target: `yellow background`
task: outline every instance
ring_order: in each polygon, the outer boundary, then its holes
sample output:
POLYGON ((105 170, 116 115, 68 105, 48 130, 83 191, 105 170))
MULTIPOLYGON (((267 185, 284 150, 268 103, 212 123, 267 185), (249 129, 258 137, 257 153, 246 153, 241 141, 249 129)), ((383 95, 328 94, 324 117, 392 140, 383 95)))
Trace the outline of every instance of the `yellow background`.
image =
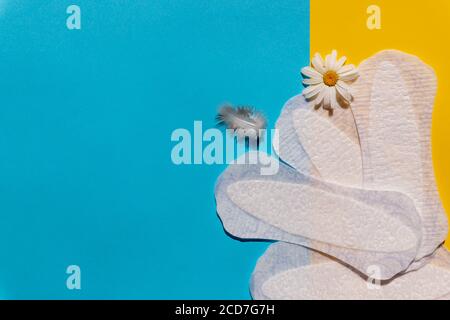
MULTIPOLYGON (((317 52, 326 54, 337 48, 339 55, 346 55, 349 59, 349 63, 359 64, 363 60, 383 49, 398 49, 418 56, 425 62, 435 69, 438 79, 438 91, 433 115, 432 132, 432 151, 434 166, 439 192, 446 212, 450 214, 450 0, 311 0, 311 55, 317 52), (378 5, 381 9, 381 30, 369 30, 366 25, 368 17, 367 8, 371 5, 378 5)), ((450 236, 445 244, 450 250, 450 236)))

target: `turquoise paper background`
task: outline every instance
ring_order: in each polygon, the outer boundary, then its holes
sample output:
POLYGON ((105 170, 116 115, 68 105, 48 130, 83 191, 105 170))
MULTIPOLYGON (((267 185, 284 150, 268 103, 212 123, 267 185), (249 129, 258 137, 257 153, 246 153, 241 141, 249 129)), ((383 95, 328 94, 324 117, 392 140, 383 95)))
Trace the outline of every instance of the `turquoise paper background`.
POLYGON ((264 111, 273 125, 285 101, 301 91, 299 69, 309 62, 309 1, 188 0, 95 0, 0 0, 0 298, 41 299, 249 299, 248 282, 257 259, 265 250, 267 243, 239 242, 226 235, 216 214, 213 190, 215 181, 226 166, 174 166, 171 161, 171 132, 177 128, 193 129, 193 120, 202 120, 204 129, 213 127, 217 106, 226 101, 238 104, 250 104, 264 111), (81 7, 82 30, 66 29, 66 9, 71 3, 81 7), (65 269, 73 263, 81 267, 81 290, 67 290, 65 269))

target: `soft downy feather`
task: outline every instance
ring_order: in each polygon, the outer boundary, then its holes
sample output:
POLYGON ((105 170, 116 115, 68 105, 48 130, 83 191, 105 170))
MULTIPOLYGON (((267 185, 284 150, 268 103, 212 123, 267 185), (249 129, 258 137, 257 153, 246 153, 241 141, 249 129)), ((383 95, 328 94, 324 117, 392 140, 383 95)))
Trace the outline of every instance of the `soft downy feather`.
POLYGON ((240 139, 243 139, 247 137, 250 139, 256 139, 260 138, 261 130, 266 129, 267 122, 266 119, 262 113, 249 106, 242 106, 234 107, 228 104, 220 107, 216 119, 219 125, 225 126, 229 129, 233 130, 240 139))

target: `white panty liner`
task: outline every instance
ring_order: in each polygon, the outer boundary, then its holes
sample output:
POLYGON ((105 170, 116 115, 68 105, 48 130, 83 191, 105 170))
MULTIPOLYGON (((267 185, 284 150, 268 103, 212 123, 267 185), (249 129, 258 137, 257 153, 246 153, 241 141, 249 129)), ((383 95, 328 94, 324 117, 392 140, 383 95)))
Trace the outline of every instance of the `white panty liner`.
POLYGON ((275 151, 281 159, 302 173, 328 182, 357 187, 362 186, 362 163, 360 146, 354 118, 350 110, 346 109, 336 109, 330 118, 328 111, 320 110, 314 110, 302 96, 296 96, 286 103, 275 127, 279 130, 279 144, 274 146, 275 151))
POLYGON ((307 154, 310 155, 310 159, 316 167, 321 177, 324 181, 351 186, 360 186, 362 182, 362 163, 360 146, 356 143, 342 131, 331 123, 326 119, 309 110, 298 109, 293 112, 293 121, 296 128, 298 136, 307 154))
POLYGON ((412 270, 423 264, 420 260, 434 251, 444 240, 448 231, 447 219, 438 195, 434 175, 431 156, 431 120, 437 82, 434 71, 416 57, 397 51, 382 51, 359 65, 360 77, 354 84, 355 101, 352 105, 362 148, 364 188, 399 191, 407 195, 413 200, 421 218, 422 241, 419 246, 416 262, 411 266, 412 270))
POLYGON ((412 202, 408 197, 396 192, 375 191, 358 189, 327 183, 305 175, 281 163, 279 170, 275 176, 260 176, 260 165, 232 165, 221 175, 216 186, 217 212, 223 223, 225 229, 234 236, 246 239, 256 239, 279 240, 307 246, 331 255, 365 273, 370 266, 377 265, 381 269, 380 278, 388 279, 408 267, 416 255, 417 245, 420 241, 420 220, 412 202))
POLYGON ((320 253, 314 252, 303 247, 281 242, 270 245, 266 252, 259 260, 252 276, 251 283, 251 294, 254 299, 263 300, 344 300, 348 299, 357 300, 377 300, 381 299, 398 300, 409 300, 448 299, 450 294, 450 254, 444 248, 440 248, 435 256, 426 266, 415 272, 411 272, 395 278, 389 282, 379 284, 368 281, 347 267, 332 259, 323 257, 320 253))
POLYGON ((282 273, 289 270, 294 269, 312 264, 312 257, 313 251, 303 249, 303 247, 282 242, 277 242, 268 247, 266 251, 262 257, 260 257, 251 278, 250 285, 250 291, 253 299, 260 300, 269 300, 271 299, 270 295, 265 295, 262 289, 264 283, 270 280, 274 275, 282 273))

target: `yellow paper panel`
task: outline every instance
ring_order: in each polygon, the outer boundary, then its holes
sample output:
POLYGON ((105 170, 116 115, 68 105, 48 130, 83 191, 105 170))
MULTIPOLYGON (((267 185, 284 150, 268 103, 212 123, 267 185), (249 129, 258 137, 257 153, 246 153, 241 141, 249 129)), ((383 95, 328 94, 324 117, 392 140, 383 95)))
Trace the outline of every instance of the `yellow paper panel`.
MULTIPOLYGON (((435 172, 440 195, 447 213, 450 214, 450 0, 355 0, 311 0, 311 55, 316 52, 329 53, 333 49, 337 49, 340 55, 346 55, 349 59, 349 63, 357 64, 377 52, 384 49, 398 49, 418 56, 426 63, 435 69, 438 79, 438 91, 433 115, 432 132, 432 152, 435 172), (367 10, 370 5, 377 5, 381 11, 381 30, 369 30, 367 23, 369 16, 367 10)), ((450 236, 446 244, 450 250, 450 236)))

